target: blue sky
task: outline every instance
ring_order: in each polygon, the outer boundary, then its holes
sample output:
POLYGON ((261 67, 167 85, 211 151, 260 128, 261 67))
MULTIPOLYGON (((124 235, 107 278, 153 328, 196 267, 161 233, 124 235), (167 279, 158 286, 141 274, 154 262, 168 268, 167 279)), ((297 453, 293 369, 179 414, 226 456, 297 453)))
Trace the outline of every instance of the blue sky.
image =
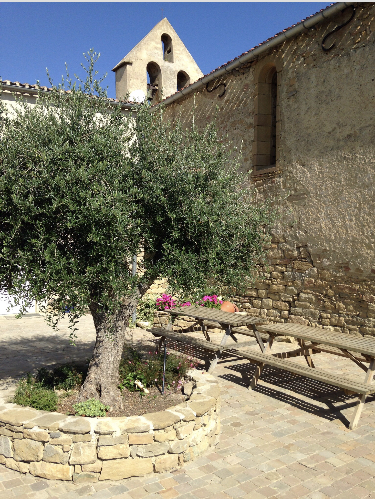
POLYGON ((4 2, 0 4, 0 25, 2 44, 0 59, 0 78, 35 84, 38 79, 42 85, 48 85, 46 74, 47 66, 55 84, 59 82, 65 71, 64 65, 67 61, 70 72, 80 74, 80 64, 83 60, 82 53, 93 47, 101 56, 97 68, 100 75, 108 73, 105 83, 108 87, 108 97, 115 97, 115 76, 111 70, 163 17, 167 17, 204 74, 209 72, 246 51, 282 30, 331 4, 322 2, 165 2, 118 2, 114 3, 96 2, 81 2, 28 3, 4 2))

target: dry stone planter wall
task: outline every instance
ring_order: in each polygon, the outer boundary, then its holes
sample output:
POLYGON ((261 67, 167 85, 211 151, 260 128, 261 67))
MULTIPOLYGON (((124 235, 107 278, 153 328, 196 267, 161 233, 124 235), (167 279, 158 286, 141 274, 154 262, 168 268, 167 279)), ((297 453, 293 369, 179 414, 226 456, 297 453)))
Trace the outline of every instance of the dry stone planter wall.
POLYGON ((174 469, 199 456, 218 442, 220 427, 219 411, 220 407, 220 389, 217 380, 207 373, 192 370, 187 374, 190 378, 192 392, 188 401, 165 411, 130 417, 96 418, 76 417, 21 407, 14 404, 0 405, 0 463, 11 469, 48 479, 71 480, 80 483, 101 480, 116 480, 174 469))

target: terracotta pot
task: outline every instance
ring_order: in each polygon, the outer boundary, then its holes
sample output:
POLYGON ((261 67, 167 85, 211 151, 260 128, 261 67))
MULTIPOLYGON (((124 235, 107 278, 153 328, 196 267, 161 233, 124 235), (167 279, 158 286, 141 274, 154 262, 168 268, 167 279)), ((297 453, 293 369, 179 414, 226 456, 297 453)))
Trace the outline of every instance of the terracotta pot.
POLYGON ((237 306, 234 304, 228 301, 224 301, 221 305, 221 310, 223 311, 232 313, 237 312, 239 311, 237 306))

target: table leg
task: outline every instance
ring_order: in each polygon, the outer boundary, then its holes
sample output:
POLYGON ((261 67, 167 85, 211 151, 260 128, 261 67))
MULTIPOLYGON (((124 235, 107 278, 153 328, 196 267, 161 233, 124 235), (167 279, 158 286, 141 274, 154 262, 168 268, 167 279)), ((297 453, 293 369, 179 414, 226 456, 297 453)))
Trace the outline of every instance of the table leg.
MULTIPOLYGON (((230 325, 225 325, 219 324, 223 327, 225 327, 225 332, 221 341, 220 346, 224 346, 226 344, 228 337, 232 334, 230 325)), ((221 355, 221 352, 217 352, 219 353, 216 353, 214 358, 212 361, 208 370, 208 373, 210 373, 214 370, 221 355)))
MULTIPOLYGON (((265 364, 261 363, 257 364, 254 375, 249 386, 248 387, 249 391, 255 388, 263 370, 265 364)), ((264 346, 263 342, 260 336, 258 331, 257 331, 259 338, 260 341, 257 340, 259 345, 261 349, 263 348, 262 353, 266 353, 270 351, 272 347, 272 346, 275 336, 274 336, 270 334, 269 337, 268 341, 266 346, 264 346)))
MULTIPOLYGON (((366 394, 362 394, 364 395, 361 395, 357 405, 354 411, 349 427, 350 430, 355 429, 357 425, 361 415, 365 401, 366 397, 366 394)), ((373 379, 375 368, 375 359, 372 359, 371 361, 365 377, 365 384, 367 385, 371 384, 371 383, 373 379)))
POLYGON ((265 353, 266 348, 260 335, 259 331, 256 329, 254 329, 254 334, 257 342, 260 348, 262 353, 265 353))
MULTIPOLYGON (((307 349, 307 352, 304 356, 309 367, 314 368, 315 368, 315 366, 311 357, 312 351, 312 349, 307 349)), ((304 340, 298 339, 298 342, 301 348, 305 348, 305 344, 304 340)))
POLYGON ((210 342, 210 337, 207 330, 208 330, 208 327, 204 325, 204 324, 203 320, 198 320, 198 322, 200 325, 202 329, 203 334, 206 340, 210 342))

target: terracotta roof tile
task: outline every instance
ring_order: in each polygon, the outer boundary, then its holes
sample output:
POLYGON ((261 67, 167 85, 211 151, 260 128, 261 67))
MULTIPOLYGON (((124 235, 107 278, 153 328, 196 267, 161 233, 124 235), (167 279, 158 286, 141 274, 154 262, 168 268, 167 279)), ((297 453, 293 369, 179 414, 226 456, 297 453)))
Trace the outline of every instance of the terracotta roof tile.
MULTIPOLYGON (((0 88, 2 83, 8 86, 14 87, 15 92, 18 88, 20 88, 34 90, 41 90, 46 92, 50 92, 54 89, 51 87, 43 86, 39 86, 35 84, 23 83, 17 82, 19 81, 14 81, 3 79, 4 80, 0 80, 0 88)), ((108 98, 108 101, 113 102, 119 102, 119 100, 117 99, 112 98, 108 98)), ((124 104, 130 104, 133 102, 129 101, 128 101, 124 104)), ((66 93, 70 93, 72 91, 67 90, 66 93)))

